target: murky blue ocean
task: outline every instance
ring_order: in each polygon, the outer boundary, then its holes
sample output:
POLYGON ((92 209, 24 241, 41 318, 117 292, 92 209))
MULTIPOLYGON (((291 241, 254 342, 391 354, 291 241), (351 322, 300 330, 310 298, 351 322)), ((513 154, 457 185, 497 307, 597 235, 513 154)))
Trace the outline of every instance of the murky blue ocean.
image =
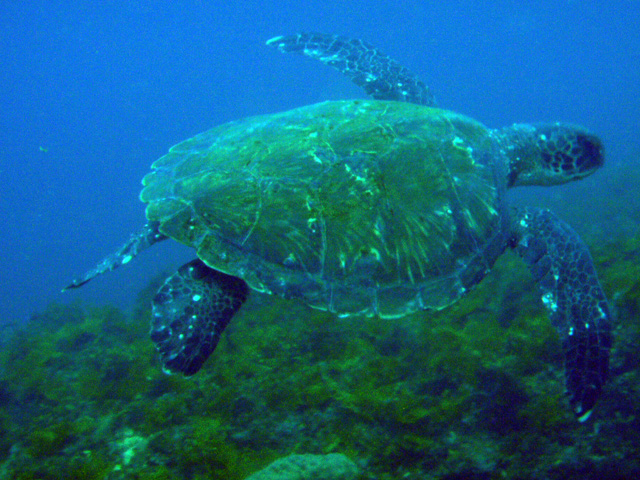
MULTIPOLYGON (((404 1, 204 1, 114 2, 63 1, 5 2, 0 6, 0 328, 0 435, 11 440, 0 442, 0 478, 48 478, 50 456, 65 465, 79 465, 74 478, 241 478, 291 454, 344 454, 348 460, 331 457, 338 478, 498 478, 523 468, 521 478, 629 478, 640 471, 630 453, 640 448, 637 430, 638 352, 634 352, 640 322, 640 94, 640 3, 633 1, 452 2, 404 1), (309 59, 282 54, 264 44, 271 37, 299 32, 326 32, 364 39, 412 70, 433 90, 439 106, 468 115, 493 129, 519 122, 560 121, 584 126, 602 139, 607 156, 604 167, 584 180, 551 188, 517 188, 508 193, 513 204, 549 208, 574 227, 590 248, 616 320, 611 382, 591 423, 574 425, 563 410, 562 357, 552 335, 525 267, 512 256, 500 261, 495 275, 449 316, 413 318, 395 324, 358 322, 356 327, 278 300, 275 307, 265 296, 253 314, 245 314, 204 378, 188 384, 162 378, 147 335, 149 285, 194 257, 191 249, 166 241, 136 258, 131 264, 64 295, 59 290, 116 248, 145 223, 140 183, 153 161, 177 143, 221 123, 253 115, 273 113, 326 100, 366 97, 362 91, 339 73, 309 59), (179 442, 231 444, 224 454, 173 458, 169 430, 179 442), (21 384, 14 372, 31 362, 42 375, 21 384), (44 380, 47 376, 78 387, 67 399, 44 380), (107 383, 129 375, 146 385, 135 395, 133 386, 107 383), (166 423, 139 420, 147 415, 169 415, 193 401, 166 423), (43 467, 20 477, 14 468, 31 461, 43 467), (460 349, 462 366, 452 367, 446 349, 460 349), (493 408, 484 403, 493 395, 514 400, 493 408), (15 427, 30 414, 35 422, 21 428, 29 434, 20 438, 15 427), (522 452, 540 445, 540 463, 522 452), (556 432, 548 445, 537 444, 549 428, 556 432), (26 325, 27 336, 16 342, 13 331, 26 325), (281 397, 297 389, 305 390, 293 401, 281 397), (234 367, 222 358, 252 359, 234 367), (93 381, 96 391, 112 388, 113 396, 91 393, 93 381), (533 420, 553 408, 558 417, 533 420), (420 365, 443 374, 417 374, 420 365), (338 427, 347 420, 354 440, 338 427), (44 428, 51 423, 69 428, 64 432, 44 428), (572 464, 571 451, 588 452, 572 464), (289 368, 290 382, 284 377, 273 372, 289 368), (534 403, 538 395, 557 402, 534 403), (493 344, 484 331, 505 342, 493 344), (361 380, 379 375, 380 383, 361 380), (87 415, 69 414, 84 407, 87 415)), ((306 457, 291 462, 316 462, 306 457)))

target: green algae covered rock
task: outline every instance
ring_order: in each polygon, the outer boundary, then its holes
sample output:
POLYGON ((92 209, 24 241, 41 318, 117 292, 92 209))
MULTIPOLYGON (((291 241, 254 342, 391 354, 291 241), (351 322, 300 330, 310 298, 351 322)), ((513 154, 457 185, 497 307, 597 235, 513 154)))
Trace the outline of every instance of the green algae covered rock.
POLYGON ((355 479, 358 473, 358 469, 355 463, 343 454, 311 455, 313 454, 295 454, 276 460, 264 469, 246 478, 246 480, 305 480, 309 479, 320 480, 350 480, 355 479))

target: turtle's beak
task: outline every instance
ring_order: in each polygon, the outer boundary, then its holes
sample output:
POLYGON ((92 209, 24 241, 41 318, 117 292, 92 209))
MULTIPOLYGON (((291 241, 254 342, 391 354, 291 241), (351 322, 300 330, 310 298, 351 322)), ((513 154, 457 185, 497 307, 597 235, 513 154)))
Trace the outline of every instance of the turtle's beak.
POLYGON ((604 165, 604 148, 599 138, 591 134, 585 133, 576 135, 576 140, 572 150, 576 152, 574 156, 575 160, 575 168, 581 172, 590 173, 604 165))

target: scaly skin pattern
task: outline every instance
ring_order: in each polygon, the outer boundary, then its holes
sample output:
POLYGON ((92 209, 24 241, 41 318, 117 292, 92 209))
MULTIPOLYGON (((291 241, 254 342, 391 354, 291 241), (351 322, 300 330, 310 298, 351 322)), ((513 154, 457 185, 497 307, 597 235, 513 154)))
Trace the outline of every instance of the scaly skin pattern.
POLYGON ((151 338, 155 344, 166 371, 170 373, 180 372, 187 376, 195 374, 217 346, 221 334, 231 319, 247 298, 248 288, 245 282, 238 278, 229 276, 207 267, 201 260, 197 259, 182 266, 178 271, 168 278, 153 299, 151 330, 151 338))
POLYGON ((168 237, 158 232, 158 222, 150 222, 144 226, 142 230, 137 233, 132 235, 129 240, 116 251, 102 260, 98 265, 81 276, 76 278, 61 291, 80 287, 95 277, 101 274, 115 269, 127 263, 140 253, 156 243, 168 239, 168 237))
POLYGON ((336 35, 316 34, 302 34, 276 37, 267 41, 267 45, 277 47, 280 51, 298 53, 318 60, 325 64, 334 68, 339 71, 361 88, 374 99, 401 101, 428 106, 436 106, 435 98, 427 86, 412 72, 405 67, 383 53, 374 46, 364 41, 336 35))
POLYGON ((525 209, 516 212, 513 223, 511 245, 527 264, 542 294, 542 300, 549 313, 552 323, 559 333, 565 357, 566 385, 571 404, 577 417, 582 421, 587 419, 608 377, 609 353, 612 344, 611 329, 611 318, 607 301, 599 282, 587 247, 571 228, 547 210, 525 209))

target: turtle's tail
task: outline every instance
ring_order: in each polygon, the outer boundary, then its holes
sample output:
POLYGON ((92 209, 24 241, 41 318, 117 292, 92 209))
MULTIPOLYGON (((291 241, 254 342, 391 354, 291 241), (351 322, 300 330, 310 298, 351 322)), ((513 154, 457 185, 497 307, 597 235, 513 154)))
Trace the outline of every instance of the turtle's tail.
POLYGON ((63 292, 70 289, 80 287, 95 277, 105 272, 113 270, 118 267, 127 263, 142 251, 156 243, 169 238, 158 231, 159 222, 149 222, 141 231, 134 235, 121 247, 115 252, 104 259, 94 268, 83 275, 74 279, 71 283, 62 289, 63 292))

